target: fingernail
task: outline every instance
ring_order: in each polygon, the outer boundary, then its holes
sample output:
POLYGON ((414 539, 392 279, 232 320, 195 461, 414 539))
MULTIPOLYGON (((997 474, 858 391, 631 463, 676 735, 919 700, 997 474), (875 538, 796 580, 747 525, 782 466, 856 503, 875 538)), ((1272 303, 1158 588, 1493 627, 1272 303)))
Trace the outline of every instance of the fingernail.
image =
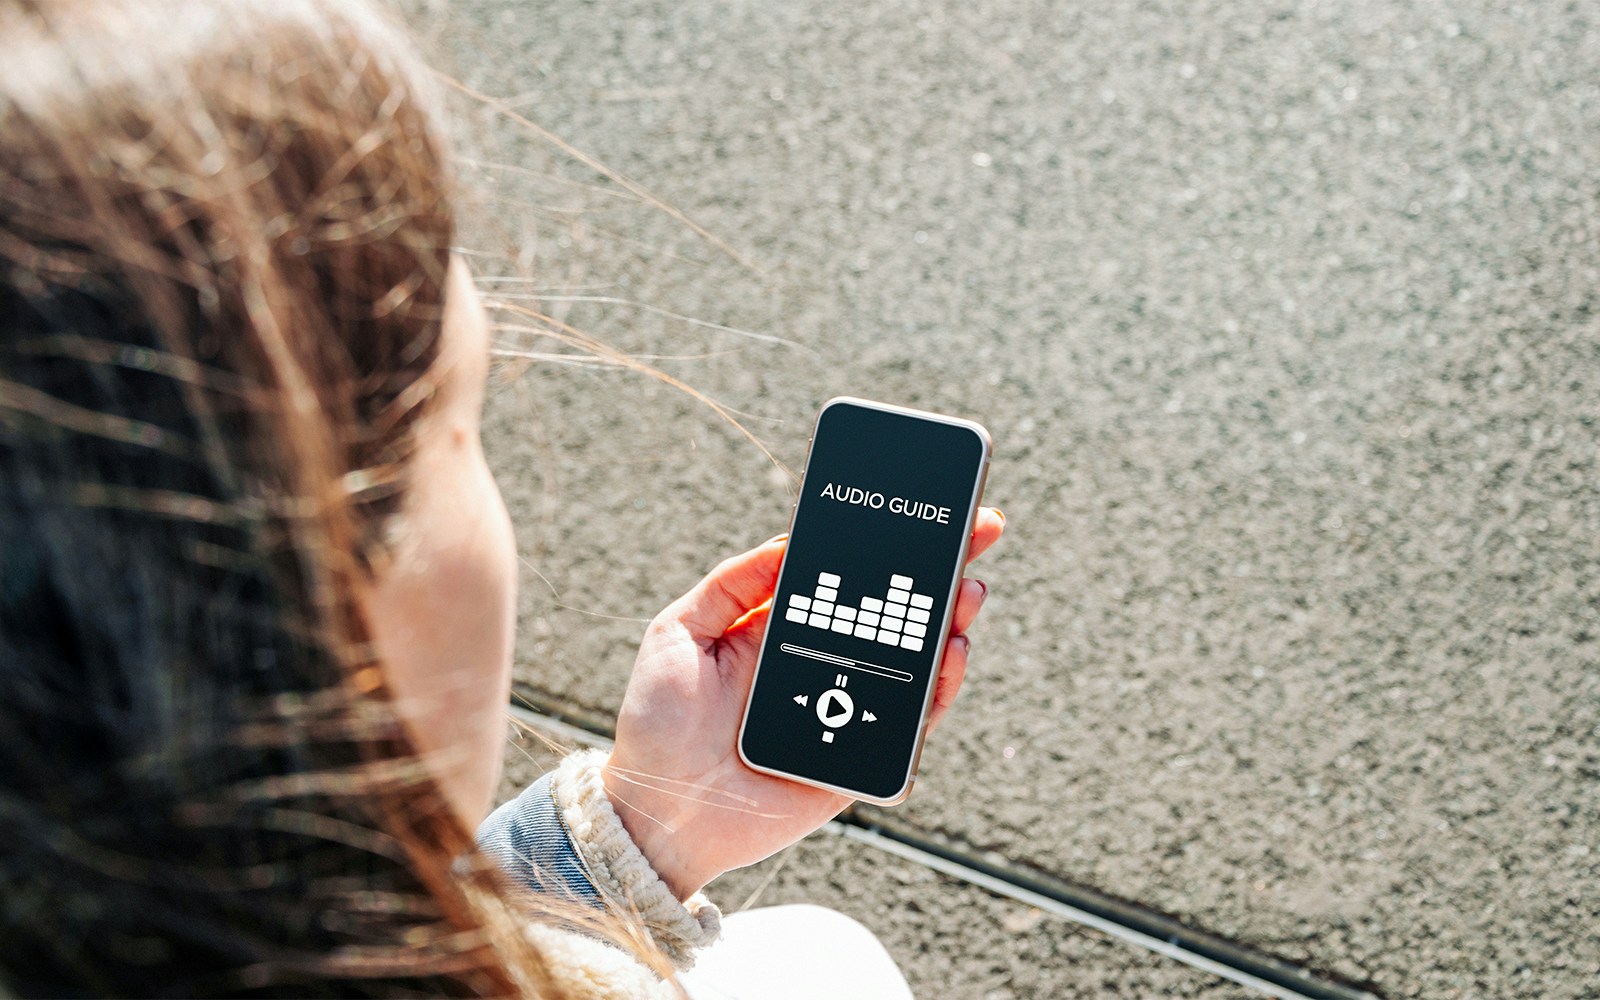
POLYGON ((986 599, 989 589, 984 581, 975 579, 975 581, 980 587, 982 591, 980 598, 980 602, 986 599))
POLYGON ((997 507, 993 509, 996 515, 1001 519, 1003 523, 1006 521, 1006 516, 1002 510, 997 507))
POLYGON ((769 545, 785 539, 789 536, 787 532, 783 532, 776 535, 766 541, 761 545, 769 545))
POLYGON ((970 638, 964 634, 957 634, 954 638, 959 640, 963 645, 963 652, 969 652, 972 644, 970 638))

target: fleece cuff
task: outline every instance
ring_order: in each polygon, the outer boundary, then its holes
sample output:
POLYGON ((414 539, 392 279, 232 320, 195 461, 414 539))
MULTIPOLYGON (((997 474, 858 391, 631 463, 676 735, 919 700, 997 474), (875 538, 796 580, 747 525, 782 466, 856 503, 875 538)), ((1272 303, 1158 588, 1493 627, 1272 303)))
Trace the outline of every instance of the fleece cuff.
POLYGON ((570 755, 552 775, 551 794, 576 848, 593 879, 594 884, 609 905, 636 913, 656 944, 681 971, 693 965, 695 950, 716 940, 721 930, 721 911, 699 892, 683 903, 678 900, 631 839, 605 792, 600 770, 608 757, 603 751, 593 750, 570 755))

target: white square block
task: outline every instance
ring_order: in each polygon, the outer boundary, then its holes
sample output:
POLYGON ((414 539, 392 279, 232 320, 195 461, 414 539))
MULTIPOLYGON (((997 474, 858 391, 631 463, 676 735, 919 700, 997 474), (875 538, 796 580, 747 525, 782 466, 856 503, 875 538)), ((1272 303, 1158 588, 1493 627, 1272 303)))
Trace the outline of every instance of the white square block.
POLYGON ((909 636, 922 637, 926 635, 927 629, 926 625, 914 622, 908 622, 904 628, 905 634, 909 636))
POLYGON ((834 740, 834 733, 831 731, 825 731, 822 735, 822 741, 826 743, 832 743, 834 740))
POLYGON ((931 608, 933 603, 931 596, 923 594, 913 594, 910 601, 911 605, 914 607, 926 609, 931 608))
POLYGON ((908 604, 910 599, 910 594, 906 589, 894 588, 888 591, 887 596, 887 601, 891 603, 908 604))
POLYGON ((930 618, 930 614, 928 610, 914 607, 908 611, 907 616, 909 620, 921 623, 927 623, 930 618))
POLYGON ((818 613, 812 613, 808 619, 809 625, 819 628, 829 628, 832 619, 827 615, 818 613))
POLYGON ((818 579, 819 585, 826 587, 838 587, 841 582, 841 578, 835 574, 824 572, 819 574, 818 579))
POLYGON ((815 597, 819 600, 832 602, 837 599, 838 593, 836 589, 819 585, 815 590, 815 597))
POLYGON ((840 605, 835 607, 834 613, 835 617, 849 621, 855 621, 857 616, 857 611, 853 608, 840 605))
POLYGON ((910 590, 913 585, 913 580, 909 577, 901 575, 891 575, 890 587, 910 590))
POLYGON ((832 631, 843 634, 851 634, 854 624, 841 618, 835 618, 832 622, 831 629, 832 631))
POLYGON ((810 609, 811 599, 805 596, 798 594, 793 594, 789 599, 789 607, 804 610, 810 609))
POLYGON ((903 619, 891 618, 886 616, 881 619, 879 627, 882 629, 899 632, 903 629, 903 619))
POLYGON ((883 644, 892 645, 897 645, 901 637, 898 632, 892 632, 885 630, 880 630, 877 635, 877 641, 883 644))
POLYGON ((911 636, 906 636, 901 640, 900 644, 902 648, 913 651, 921 651, 923 647, 923 639, 911 636))
POLYGON ((876 629, 867 625, 857 624, 854 630, 854 636, 870 641, 876 639, 876 629))
POLYGON ((883 601, 879 599, 870 597, 864 597, 859 605, 863 611, 881 612, 883 608, 883 601))
POLYGON ((806 612, 797 608, 791 608, 786 611, 785 618, 789 621, 803 624, 806 623, 808 617, 806 612))
POLYGON ((908 608, 903 604, 892 603, 886 605, 883 612, 885 616, 905 617, 908 608))
POLYGON ((863 610, 858 615, 857 619, 860 624, 875 627, 880 623, 880 615, 872 612, 863 610))
POLYGON ((834 604, 830 602, 821 600, 813 601, 812 609, 813 613, 829 616, 831 616, 834 610, 834 604))

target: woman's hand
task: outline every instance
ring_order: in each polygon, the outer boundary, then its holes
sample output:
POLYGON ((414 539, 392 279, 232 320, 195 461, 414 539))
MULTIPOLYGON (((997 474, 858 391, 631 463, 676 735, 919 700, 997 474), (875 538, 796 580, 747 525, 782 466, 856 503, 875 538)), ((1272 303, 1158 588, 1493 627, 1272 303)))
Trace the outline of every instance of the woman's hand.
MULTIPOLYGON (((616 745, 602 773, 606 790, 630 835, 670 888, 683 900, 721 873, 760 861, 817 829, 851 802, 848 797, 753 771, 740 761, 735 745, 787 537, 783 535, 720 564, 694 588, 659 614, 648 628, 618 717, 616 745)), ((970 642, 965 634, 983 603, 987 588, 979 581, 965 578, 960 585, 929 722, 936 726, 952 705, 965 674, 970 642)), ((993 508, 979 509, 968 558, 975 558, 1001 537, 1005 517, 993 508)))

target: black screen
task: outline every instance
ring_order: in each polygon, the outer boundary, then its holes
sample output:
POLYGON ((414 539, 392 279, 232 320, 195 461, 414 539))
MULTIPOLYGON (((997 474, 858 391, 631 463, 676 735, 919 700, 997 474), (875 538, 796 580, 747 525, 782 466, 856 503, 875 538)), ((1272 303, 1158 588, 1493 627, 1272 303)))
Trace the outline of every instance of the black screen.
POLYGON ((882 409, 850 400, 825 406, 816 426, 740 746, 749 763, 875 798, 895 799, 909 780, 924 708, 935 670, 987 454, 986 438, 976 425, 882 409))

